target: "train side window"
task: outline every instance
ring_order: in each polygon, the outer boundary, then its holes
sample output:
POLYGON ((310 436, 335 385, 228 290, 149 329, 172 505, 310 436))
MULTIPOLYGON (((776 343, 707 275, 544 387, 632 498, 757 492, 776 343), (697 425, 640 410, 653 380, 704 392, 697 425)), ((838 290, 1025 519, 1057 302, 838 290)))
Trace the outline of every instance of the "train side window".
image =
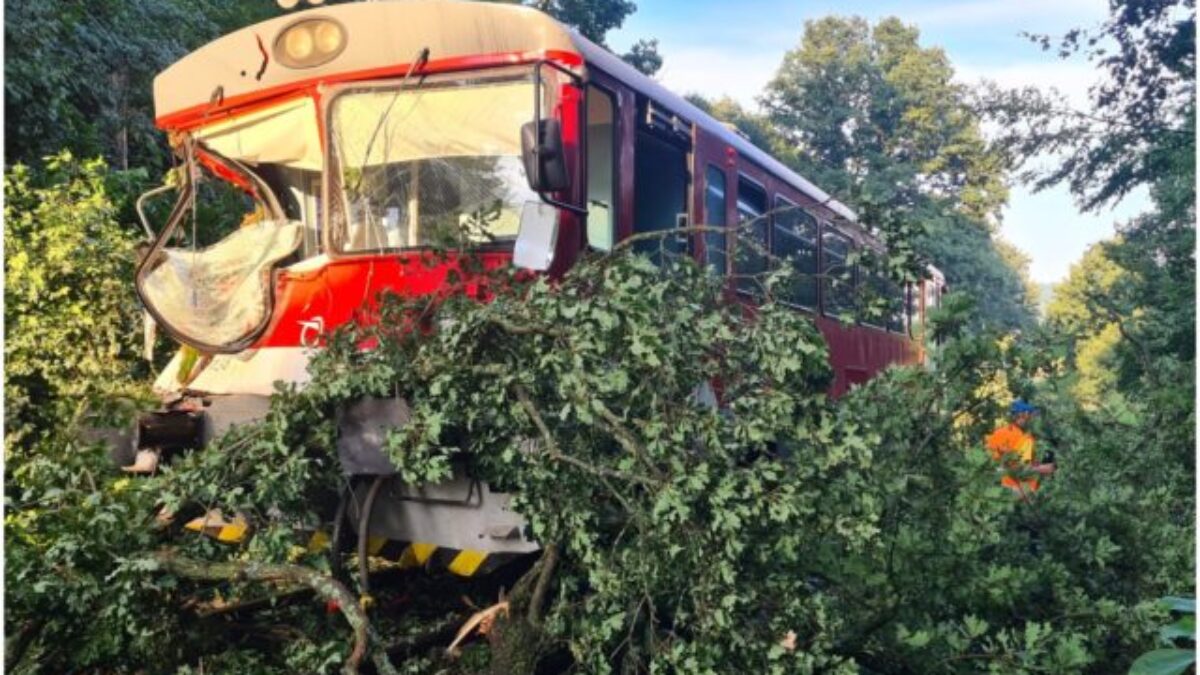
POLYGON ((924 294, 922 321, 923 325, 927 325, 930 315, 939 306, 939 295, 936 281, 932 279, 927 279, 922 282, 922 286, 924 294))
POLYGON ((767 204, 767 197, 764 188, 743 175, 739 175, 737 190, 738 238, 739 244, 735 251, 735 272, 740 278, 737 286, 741 291, 756 293, 761 290, 759 277, 767 270, 767 257, 766 253, 769 249, 769 221, 764 216, 767 204))
POLYGON ((907 325, 907 296, 904 285, 889 280, 889 312, 887 318, 887 327, 890 332, 905 333, 907 325))
POLYGON ((825 314, 834 316, 854 311, 854 269, 847 266, 848 257, 853 249, 852 239, 827 224, 822 227, 822 263, 821 267, 823 279, 824 298, 823 309, 825 314))
POLYGON ((863 322, 875 327, 898 333, 904 331, 905 321, 905 301, 904 286, 895 282, 885 274, 876 272, 867 273, 863 272, 860 280, 869 287, 872 296, 877 302, 881 301, 882 306, 880 314, 864 316, 863 322))
POLYGON ((879 328, 885 328, 888 314, 886 307, 888 296, 887 280, 881 275, 873 271, 869 271, 865 268, 860 268, 861 272, 860 278, 861 286, 865 286, 868 293, 862 298, 865 311, 860 315, 863 324, 879 328), (869 302, 877 307, 881 301, 884 307, 881 313, 866 310, 873 310, 869 302))
POLYGON ((614 101, 610 93, 594 85, 589 85, 587 96, 587 242, 591 248, 604 251, 612 249, 615 230, 615 202, 614 198, 615 166, 614 101))
MULTIPOLYGON (((687 214, 688 185, 690 180, 687 150, 649 131, 638 130, 635 143, 634 194, 634 214, 633 233, 639 234, 673 229, 677 227, 680 214, 687 214)), ((666 235, 659 239, 647 239, 634 244, 634 250, 648 254, 656 260, 661 260, 662 254, 677 255, 687 252, 687 237, 666 235)))
POLYGON ((300 258, 305 259, 319 254, 321 247, 320 216, 321 176, 320 172, 277 163, 260 163, 256 168, 258 173, 274 192, 286 217, 291 220, 303 223, 303 239, 300 258))
MULTIPOLYGON (((705 183, 705 225, 724 228, 726 224, 726 172, 711 164, 706 168, 705 183)), ((709 231, 704 234, 706 264, 718 274, 723 275, 727 273, 727 235, 724 231, 720 232, 709 231)))
POLYGON ((915 328, 917 320, 918 311, 917 304, 918 300, 917 295, 919 286, 916 286, 910 283, 904 286, 904 331, 911 336, 915 335, 915 328))
POLYGON ((789 261, 794 268, 796 275, 790 284, 779 293, 782 300, 790 304, 811 309, 817 307, 818 249, 818 225, 816 219, 809 212, 781 197, 776 197, 774 219, 773 254, 789 261))

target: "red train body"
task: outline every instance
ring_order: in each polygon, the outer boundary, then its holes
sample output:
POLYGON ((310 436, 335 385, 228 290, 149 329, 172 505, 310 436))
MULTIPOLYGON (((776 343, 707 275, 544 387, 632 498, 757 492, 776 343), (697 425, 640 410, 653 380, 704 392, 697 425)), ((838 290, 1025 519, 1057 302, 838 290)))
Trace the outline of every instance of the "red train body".
MULTIPOLYGON (((891 364, 920 362, 924 317, 941 292, 940 275, 905 290, 855 270, 849 257, 854 248, 880 248, 852 211, 717 120, 544 14, 516 5, 441 0, 344 4, 298 12, 236 31, 183 58, 154 80, 157 121, 186 160, 174 208, 157 227, 142 217, 153 242, 138 267, 138 292, 157 325, 179 341, 213 357, 187 369, 183 351, 163 371, 155 385, 175 398, 203 398, 205 440, 240 421, 259 418, 277 381, 304 383, 308 358, 324 333, 344 324, 382 291, 419 295, 442 293, 454 261, 426 264, 431 246, 446 228, 470 233, 464 244, 491 266, 519 264, 559 276, 590 248, 603 250, 628 237, 697 223, 712 227, 664 245, 730 276, 730 293, 755 301, 744 280, 765 268, 764 249, 790 261, 807 277, 783 299, 811 315, 829 343, 835 396, 891 364), (202 203, 212 185, 233 185, 253 198, 244 217, 202 237, 197 214, 202 206, 221 216, 236 199, 202 203), (860 284, 876 284, 892 302, 878 326, 838 321, 860 284)), ((381 517, 359 532, 424 544, 410 550, 419 562, 436 546, 463 552, 450 569, 470 576, 489 555, 528 552, 538 546, 523 535, 501 540, 484 534, 520 525, 501 496, 460 476, 443 486, 423 486, 421 495, 479 495, 480 504, 467 511, 446 506, 447 499, 422 500, 409 496, 379 503, 381 517)), ((366 402, 342 431, 343 468, 348 475, 387 476, 387 461, 363 450, 370 426, 390 424, 399 413, 389 402, 366 402)), ((133 450, 155 453, 172 440, 139 435, 133 450)), ((179 405, 157 415, 196 415, 179 405)))
MULTIPOLYGON (((414 264, 423 249, 411 232, 398 238, 406 245, 347 246, 349 221, 345 183, 349 159, 338 146, 351 124, 339 122, 337 106, 356 97, 452 82, 435 92, 469 92, 462 80, 488 81, 502 73, 523 86, 531 77, 544 94, 543 118, 558 120, 570 185, 551 199, 584 207, 560 210, 551 274, 563 273, 588 246, 603 248, 637 233, 691 223, 727 225, 757 218, 762 227, 732 228, 725 238, 696 234, 687 244, 687 252, 736 274, 738 237, 754 236, 762 246, 778 252, 801 225, 769 214, 795 206, 807 212, 808 239, 792 237, 792 251, 808 257, 814 273, 830 272, 846 248, 876 246, 854 213, 716 120, 600 48, 539 13, 525 8, 435 0, 404 3, 363 3, 315 9, 258 24, 215 41, 168 69, 154 82, 159 126, 179 138, 193 138, 196 156, 211 167, 214 154, 252 171, 272 166, 303 173, 312 181, 299 191, 300 200, 313 200, 287 216, 300 221, 313 242, 271 270, 267 316, 258 330, 235 341, 213 342, 177 329, 151 293, 142 294, 159 324, 178 339, 215 352, 298 348, 311 343, 315 331, 328 331, 350 319, 358 305, 383 290, 419 294, 434 293, 442 286, 446 267, 414 264), (293 33, 307 25, 312 36, 338 32, 337 54, 315 65, 287 66, 293 33), (309 136, 308 146, 285 157, 269 146, 274 137, 309 136)), ((927 306, 939 295, 922 286, 908 289, 891 329, 836 321, 830 284, 815 281, 797 307, 812 314, 830 346, 836 395, 890 364, 921 361, 920 332, 927 306)), ((424 104, 418 89, 413 105, 444 116, 479 105, 477 100, 424 104)), ((511 258, 511 242, 483 248, 487 264, 504 265, 511 258)), ((402 157, 414 165, 438 152, 422 148, 402 157)), ((384 123, 364 117, 353 121, 360 129, 384 123)), ((505 158, 505 151, 491 148, 479 154, 505 158)), ((404 215, 389 205, 393 222, 404 215)), ((480 133, 511 131, 498 125, 480 133)), ((214 172, 229 179, 237 169, 214 172)), ((375 159, 364 156, 363 173, 375 159)), ((421 220, 409 214, 414 230, 421 220)), ((468 127, 452 133, 474 134, 468 127)))

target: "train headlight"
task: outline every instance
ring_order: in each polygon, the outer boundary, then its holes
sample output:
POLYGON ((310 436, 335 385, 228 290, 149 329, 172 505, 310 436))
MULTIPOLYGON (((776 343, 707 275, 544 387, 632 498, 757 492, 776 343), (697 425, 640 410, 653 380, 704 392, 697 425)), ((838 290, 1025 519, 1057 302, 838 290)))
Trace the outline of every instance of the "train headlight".
POLYGON ((284 35, 284 54, 288 59, 297 63, 301 63, 307 60, 312 55, 314 44, 314 40, 312 32, 301 27, 296 27, 300 30, 295 29, 287 31, 284 35))
POLYGON ((274 49, 276 60, 286 66, 293 68, 309 68, 324 64, 336 57, 346 47, 346 33, 341 24, 329 19, 305 19, 292 24, 284 29, 275 40, 274 49))
POLYGON ((317 51, 323 54, 330 54, 340 50, 343 40, 343 34, 340 26, 331 22, 320 22, 315 26, 313 30, 317 51))

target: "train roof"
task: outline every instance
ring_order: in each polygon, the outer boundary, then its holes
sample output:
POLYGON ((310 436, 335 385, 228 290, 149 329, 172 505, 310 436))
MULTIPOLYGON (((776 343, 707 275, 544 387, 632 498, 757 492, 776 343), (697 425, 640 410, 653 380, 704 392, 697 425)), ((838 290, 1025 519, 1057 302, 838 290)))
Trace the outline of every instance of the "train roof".
POLYGON ((857 216, 855 212, 748 140, 722 122, 644 74, 607 50, 572 31, 576 46, 588 64, 592 64, 613 75, 635 90, 667 108, 684 120, 692 122, 733 148, 743 157, 748 159, 847 220, 857 222, 857 216))
POLYGON ((741 156, 768 171, 848 221, 857 222, 856 213, 716 119, 614 55, 540 11, 517 5, 446 0, 392 0, 384 2, 363 2, 323 6, 270 19, 223 36, 189 54, 159 74, 154 81, 155 112, 161 126, 172 127, 171 120, 218 105, 275 95, 328 78, 347 76, 380 77, 393 72, 398 64, 409 64, 421 49, 429 47, 431 61, 463 61, 482 55, 505 55, 515 63, 546 54, 578 54, 587 64, 608 72, 635 90, 733 147, 741 156), (292 69, 274 61, 273 44, 284 29, 301 20, 328 17, 342 23, 348 36, 344 49, 325 65, 292 69))

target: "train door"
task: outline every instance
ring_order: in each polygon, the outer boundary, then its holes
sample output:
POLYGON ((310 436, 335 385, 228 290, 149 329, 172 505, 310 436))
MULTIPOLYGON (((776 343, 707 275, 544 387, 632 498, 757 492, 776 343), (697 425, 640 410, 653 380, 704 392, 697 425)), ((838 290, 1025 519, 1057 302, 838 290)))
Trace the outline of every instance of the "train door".
POLYGON ((760 299, 765 297, 764 279, 770 267, 771 238, 770 234, 771 216, 769 212, 769 176, 757 166, 740 160, 736 180, 731 186, 736 192, 735 208, 736 216, 732 267, 736 281, 735 285, 738 291, 760 299))
MULTIPOLYGON (((634 196, 633 236, 672 229, 690 222, 687 200, 691 181, 689 166, 689 155, 691 148, 690 126, 673 113, 660 107, 651 100, 643 99, 639 106, 639 117, 635 139, 634 196)), ((658 261, 665 254, 679 255, 688 253, 687 239, 683 236, 667 235, 660 239, 648 238, 633 245, 635 249, 648 254, 658 261)))
POLYGON ((618 112, 617 97, 608 89, 593 83, 587 88, 587 136, 586 140, 587 156, 587 245, 594 250, 606 251, 611 249, 617 235, 616 225, 619 207, 617 183, 619 158, 618 112))
MULTIPOLYGON (((693 174, 696 178, 696 188, 694 192, 693 212, 697 224, 713 227, 725 228, 736 220, 734 196, 737 182, 735 149, 717 137, 705 131, 697 124, 693 142, 693 174)), ((696 235, 693 239, 693 247, 697 251, 701 261, 717 273, 723 275, 728 274, 730 236, 728 231, 707 231, 696 235)))

